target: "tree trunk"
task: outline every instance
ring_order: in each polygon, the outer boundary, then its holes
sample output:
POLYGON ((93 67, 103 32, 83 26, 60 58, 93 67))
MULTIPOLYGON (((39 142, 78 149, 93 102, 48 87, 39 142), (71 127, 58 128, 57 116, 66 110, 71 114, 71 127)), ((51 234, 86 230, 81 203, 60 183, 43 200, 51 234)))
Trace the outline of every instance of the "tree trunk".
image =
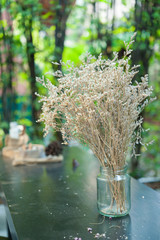
POLYGON ((26 50, 27 54, 27 58, 29 70, 30 76, 30 80, 31 98, 31 106, 32 122, 34 125, 37 119, 38 119, 37 115, 37 111, 35 107, 36 95, 35 96, 36 88, 36 82, 35 65, 35 51, 33 43, 32 32, 32 20, 30 17, 29 22, 29 24, 27 25, 25 25, 25 34, 27 42, 26 50))
MULTIPOLYGON (((56 62, 60 62, 61 59, 62 61, 62 56, 64 48, 64 44, 66 32, 66 21, 63 21, 63 16, 59 15, 59 19, 55 26, 56 27, 55 32, 55 46, 53 55, 55 63, 56 62)), ((55 71, 56 70, 61 70, 61 65, 53 65, 55 71)))
MULTIPOLYGON (((59 0, 59 5, 61 7, 56 10, 56 18, 57 20, 55 26, 56 27, 55 32, 55 46, 53 56, 54 61, 56 62, 60 62, 62 59, 63 52, 66 33, 66 26, 67 20, 71 11, 72 6, 75 2, 75 0, 71 0, 67 4, 65 0, 59 0), (67 9, 71 8, 70 9, 70 10, 67 9)), ((58 141, 62 142, 62 136, 60 132, 56 132, 55 134, 58 141)), ((61 65, 53 65, 53 69, 54 71, 59 70, 61 70, 61 65)))
MULTIPOLYGON (((136 37, 135 45, 135 49, 132 54, 132 64, 135 65, 141 65, 139 72, 135 77, 136 81, 140 81, 141 76, 143 76, 146 74, 148 74, 149 66, 149 62, 150 58, 152 55, 152 50, 149 45, 149 40, 146 38, 144 42, 143 41, 141 38, 141 32, 143 31, 147 31, 148 29, 148 27, 146 23, 143 19, 143 11, 147 12, 150 17, 150 21, 152 21, 151 17, 152 15, 152 7, 150 7, 150 3, 152 6, 152 1, 147 0, 143 1, 140 1, 136 0, 135 3, 134 19, 135 25, 135 30, 137 33, 138 38, 136 37), (143 48, 142 49, 141 44, 145 44, 145 48, 143 48)), ((139 162, 139 157, 135 158, 136 157, 133 157, 131 163, 131 170, 136 173, 136 169, 138 168, 139 162)), ((136 148, 136 154, 141 154, 141 146, 139 143, 136 148)), ((143 113, 140 115, 143 117, 145 113, 143 110, 143 113)))
POLYGON ((32 114, 32 120, 34 124, 37 119, 37 117, 35 105, 36 95, 35 97, 36 87, 36 79, 35 68, 35 64, 34 49, 32 36, 31 29, 30 27, 29 32, 29 37, 27 39, 27 57, 28 63, 30 74, 30 79, 31 83, 30 81, 31 91, 31 98, 32 102, 31 100, 32 114))
MULTIPOLYGON (((1 72, 2 90, 2 114, 3 112, 2 120, 7 122, 9 123, 13 117, 13 103, 14 105, 13 96, 12 80, 13 76, 13 57, 12 52, 13 34, 12 32, 11 19, 10 22, 7 22, 8 26, 8 28, 6 31, 2 25, 1 26, 1 31, 3 35, 3 41, 1 41, 1 53, 0 57, 1 67, 1 72)), ((2 21, 5 19, 2 19, 2 6, 0 3, 0 20, 2 21)), ((6 14, 10 14, 7 11, 9 6, 6 5, 5 8, 6 14)))
MULTIPOLYGON (((60 62, 61 59, 62 61, 62 56, 64 48, 64 44, 66 33, 66 26, 67 20, 71 12, 72 8, 72 7, 75 3, 75 0, 71 0, 67 2, 68 1, 63 0, 59 0, 59 8, 57 8, 55 15, 56 21, 55 28, 55 46, 53 56, 54 61, 56 62, 60 62)), ((55 65, 53 66, 54 70, 61 70, 61 65, 55 65)))

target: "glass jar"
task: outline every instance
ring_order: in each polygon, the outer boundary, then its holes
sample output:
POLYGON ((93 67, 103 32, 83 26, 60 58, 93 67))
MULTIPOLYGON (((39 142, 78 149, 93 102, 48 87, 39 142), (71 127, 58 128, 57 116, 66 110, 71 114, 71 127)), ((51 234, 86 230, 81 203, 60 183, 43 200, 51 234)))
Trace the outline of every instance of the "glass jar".
POLYGON ((128 214, 131 206, 130 195, 130 177, 127 173, 127 165, 124 165, 126 166, 116 168, 106 167, 100 167, 100 173, 97 177, 97 205, 99 213, 105 216, 112 217, 117 217, 124 216, 128 214))

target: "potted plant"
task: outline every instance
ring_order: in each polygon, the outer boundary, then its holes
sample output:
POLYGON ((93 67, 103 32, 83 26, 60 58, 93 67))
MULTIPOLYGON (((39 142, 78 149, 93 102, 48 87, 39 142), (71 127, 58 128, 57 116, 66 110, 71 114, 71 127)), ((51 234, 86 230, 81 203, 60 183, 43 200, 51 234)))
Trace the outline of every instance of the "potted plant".
POLYGON ((143 144, 141 136, 143 119, 140 114, 146 105, 154 99, 151 98, 152 88, 148 84, 148 76, 141 77, 141 82, 133 80, 138 71, 138 66, 130 66, 131 51, 130 47, 133 42, 134 34, 129 43, 125 45, 126 49, 122 58, 118 59, 118 54, 116 51, 112 60, 103 58, 101 54, 96 58, 88 54, 83 58, 82 63, 79 67, 74 66, 69 60, 67 63, 59 63, 67 68, 67 75, 58 70, 52 74, 58 79, 58 86, 53 85, 49 80, 39 78, 37 79, 48 91, 48 96, 39 96, 42 103, 42 112, 40 120, 46 124, 44 129, 46 134, 51 127, 58 131, 62 131, 62 135, 65 145, 72 138, 77 138, 83 143, 87 144, 100 162, 101 166, 101 172, 97 179, 97 199, 98 209, 100 213, 106 216, 123 216, 129 213, 130 205, 130 179, 126 172, 127 168, 126 161, 126 156, 129 146, 133 149, 134 154, 135 144, 143 144), (56 120, 61 119, 61 124, 56 120))

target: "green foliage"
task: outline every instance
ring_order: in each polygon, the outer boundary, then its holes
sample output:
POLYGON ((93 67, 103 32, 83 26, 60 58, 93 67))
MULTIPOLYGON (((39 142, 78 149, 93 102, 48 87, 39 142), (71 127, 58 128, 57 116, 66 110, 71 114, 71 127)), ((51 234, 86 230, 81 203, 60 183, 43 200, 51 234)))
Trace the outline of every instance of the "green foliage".
POLYGON ((7 131, 9 127, 9 124, 5 121, 1 121, 0 124, 0 128, 3 132, 4 129, 4 132, 8 132, 7 131))
POLYGON ((19 125, 23 125, 27 127, 31 127, 32 125, 32 121, 26 118, 22 118, 17 121, 19 125))
POLYGON ((0 128, 0 137, 3 137, 5 133, 4 133, 3 129, 0 128))
POLYGON ((72 47, 68 47, 66 46, 63 52, 63 61, 65 62, 69 59, 76 64, 79 64, 80 60, 79 58, 82 54, 83 53, 85 52, 85 48, 84 44, 77 44, 77 45, 72 47), (74 55, 73 53, 74 51, 74 55))

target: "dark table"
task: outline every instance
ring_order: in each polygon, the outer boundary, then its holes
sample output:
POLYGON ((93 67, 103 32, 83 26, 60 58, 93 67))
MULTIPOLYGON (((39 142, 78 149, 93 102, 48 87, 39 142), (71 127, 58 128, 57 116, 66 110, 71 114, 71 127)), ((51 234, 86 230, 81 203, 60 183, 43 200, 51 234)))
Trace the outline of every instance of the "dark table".
POLYGON ((132 207, 129 215, 121 218, 112 219, 104 218, 98 214, 96 206, 96 176, 99 171, 99 164, 90 152, 77 146, 69 147, 64 150, 64 161, 61 163, 25 166, 13 167, 10 160, 0 158, 0 181, 7 200, 5 204, 8 224, 13 240, 69 240, 78 237, 84 240, 89 240, 94 239, 96 233, 102 234, 106 233, 106 237, 102 237, 99 239, 122 240, 120 239, 145 240, 160 240, 160 194, 157 192, 133 179, 131 181, 131 201, 132 207), (73 162, 74 158, 80 164, 75 170, 73 167, 73 162), (92 227, 92 234, 87 231, 88 227, 92 227))
POLYGON ((8 232, 7 221, 6 217, 5 208, 2 197, 2 192, 0 188, 0 240, 3 239, 8 239, 8 232))

